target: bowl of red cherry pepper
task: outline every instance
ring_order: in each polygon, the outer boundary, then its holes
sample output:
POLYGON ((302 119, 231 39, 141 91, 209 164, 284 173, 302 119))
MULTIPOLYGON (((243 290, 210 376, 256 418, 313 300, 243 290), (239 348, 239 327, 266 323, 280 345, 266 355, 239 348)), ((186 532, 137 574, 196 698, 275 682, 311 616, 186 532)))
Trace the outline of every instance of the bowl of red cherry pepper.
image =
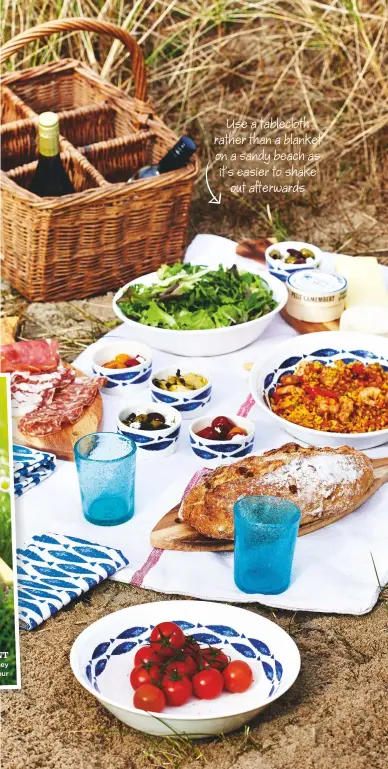
POLYGON ((193 421, 190 426, 190 442, 192 450, 203 466, 213 468, 219 465, 229 463, 246 456, 252 452, 254 443, 255 431, 254 423, 246 418, 236 415, 215 415, 217 416, 202 417, 193 421))

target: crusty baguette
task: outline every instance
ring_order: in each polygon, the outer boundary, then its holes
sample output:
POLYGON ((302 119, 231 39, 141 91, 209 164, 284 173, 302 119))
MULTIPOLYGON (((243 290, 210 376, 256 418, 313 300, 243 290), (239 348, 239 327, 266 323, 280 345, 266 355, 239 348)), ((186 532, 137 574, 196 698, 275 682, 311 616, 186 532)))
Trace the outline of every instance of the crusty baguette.
POLYGON ((239 498, 252 495, 268 495, 279 496, 293 501, 301 511, 301 526, 315 521, 319 518, 328 518, 346 514, 354 509, 356 500, 362 498, 374 481, 372 462, 365 454, 346 446, 338 448, 305 448, 291 442, 280 448, 269 451, 260 456, 251 456, 228 466, 222 466, 204 476, 191 490, 182 501, 179 516, 203 535, 215 538, 232 539, 234 534, 233 517, 233 505, 239 498))

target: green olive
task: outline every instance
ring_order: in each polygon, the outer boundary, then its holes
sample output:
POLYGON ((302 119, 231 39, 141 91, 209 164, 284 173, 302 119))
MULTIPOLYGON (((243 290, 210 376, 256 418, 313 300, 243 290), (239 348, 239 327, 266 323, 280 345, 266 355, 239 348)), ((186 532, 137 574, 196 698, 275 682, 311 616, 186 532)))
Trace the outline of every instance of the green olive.
POLYGON ((314 258, 314 253, 309 249, 305 248, 301 248, 300 251, 303 256, 307 258, 314 258))
POLYGON ((275 250, 274 250, 269 253, 271 254, 269 254, 272 259, 278 260, 282 259, 282 257, 279 251, 275 250))
POLYGON ((290 256, 286 258, 285 261, 286 264, 295 264, 296 262, 296 257, 294 256, 290 256))

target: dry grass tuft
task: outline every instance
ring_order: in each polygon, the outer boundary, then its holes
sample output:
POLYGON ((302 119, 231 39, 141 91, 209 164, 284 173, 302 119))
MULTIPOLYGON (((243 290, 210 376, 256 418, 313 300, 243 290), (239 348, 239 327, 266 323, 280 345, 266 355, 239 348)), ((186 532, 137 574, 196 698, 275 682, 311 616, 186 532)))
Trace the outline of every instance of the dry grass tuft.
MULTIPOLYGON (((303 198, 269 197, 263 202, 225 196, 221 213, 218 206, 208 206, 203 179, 199 186, 195 222, 200 229, 204 216, 207 227, 228 230, 227 223, 232 208, 237 232, 246 231, 248 220, 251 232, 273 231, 267 215, 267 204, 286 230, 293 232, 302 227, 327 247, 367 251, 370 246, 386 250, 388 242, 379 239, 384 218, 384 199, 388 174, 388 24, 387 0, 184 0, 60 0, 56 3, 5 0, 2 24, 3 41, 33 25, 49 18, 88 15, 114 21, 129 30, 136 38, 146 55, 151 94, 158 112, 178 132, 188 129, 199 142, 201 156, 205 162, 214 158, 213 136, 225 123, 226 117, 244 117, 305 115, 313 128, 323 134, 317 178, 303 198), (312 219, 325 220, 334 207, 344 226, 337 228, 333 222, 323 234, 311 227, 312 219), (372 221, 354 222, 342 200, 367 213, 372 221)), ((131 89, 130 61, 120 45, 105 38, 83 34, 72 36, 60 35, 32 46, 15 57, 10 66, 23 68, 70 54, 84 61, 127 91, 131 89)))

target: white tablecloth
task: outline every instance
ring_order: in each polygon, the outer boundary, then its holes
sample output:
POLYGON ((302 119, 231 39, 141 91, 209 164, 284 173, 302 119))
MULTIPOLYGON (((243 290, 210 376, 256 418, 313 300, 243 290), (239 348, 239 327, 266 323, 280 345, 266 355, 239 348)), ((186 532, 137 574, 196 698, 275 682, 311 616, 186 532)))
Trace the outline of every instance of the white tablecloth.
MULTIPOLYGON (((279 596, 247 595, 238 590, 233 581, 233 553, 189 553, 153 550, 150 545, 150 532, 158 520, 180 500, 183 490, 192 476, 200 467, 189 446, 188 433, 189 420, 184 420, 177 454, 167 458, 145 457, 138 450, 135 516, 128 523, 115 527, 98 527, 87 522, 82 515, 75 463, 59 461, 53 476, 16 501, 17 541, 19 547, 34 534, 53 532, 76 536, 121 549, 131 565, 118 572, 114 579, 162 592, 223 601, 250 602, 256 601, 269 606, 300 610, 360 614, 368 612, 378 599, 379 587, 373 562, 381 585, 388 581, 388 486, 382 489, 358 511, 331 526, 298 539, 296 549, 291 586, 279 596)), ((265 357, 275 345, 297 334, 278 316, 255 343, 234 353, 209 359, 192 359, 194 371, 196 361, 211 369, 213 380, 212 413, 236 412, 248 396, 248 376, 243 363, 265 357)), ((189 248, 186 259, 193 262, 230 264, 237 262, 254 271, 260 269, 255 262, 236 259, 234 243, 222 237, 198 235, 189 248)), ((279 446, 292 439, 285 431, 278 429, 254 406, 249 417, 256 422, 255 451, 279 446)), ((125 400, 115 396, 104 396, 104 420, 102 429, 115 431, 115 417, 125 400)), ((154 350, 154 369, 179 362, 176 356, 154 350)), ((77 358, 75 365, 90 374, 91 347, 77 358)), ((128 333, 124 325, 109 332, 108 337, 126 338, 128 333)), ((385 456, 388 450, 386 446, 366 452, 372 457, 385 456)), ((334 255, 325 255, 323 268, 333 269, 334 255)), ((146 390, 136 396, 136 400, 149 400, 146 390)), ((388 282, 388 269, 384 267, 384 279, 388 282)))

